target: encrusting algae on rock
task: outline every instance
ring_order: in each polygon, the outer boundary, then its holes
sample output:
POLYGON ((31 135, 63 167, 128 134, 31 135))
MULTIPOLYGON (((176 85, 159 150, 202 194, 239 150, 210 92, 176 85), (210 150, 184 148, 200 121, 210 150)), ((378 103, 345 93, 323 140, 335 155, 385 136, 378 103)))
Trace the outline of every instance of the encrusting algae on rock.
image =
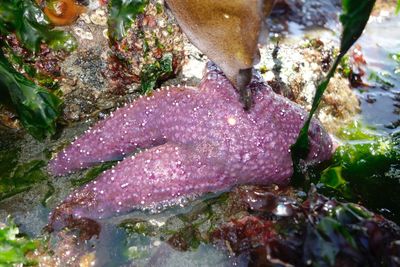
MULTIPOLYGON (((123 158, 139 148, 146 150, 126 158, 114 168, 105 172, 94 181, 75 191, 62 203, 56 209, 51 216, 51 224, 67 217, 97 219, 129 211, 138 207, 144 207, 186 196, 227 189, 237 184, 286 184, 293 173, 290 147, 295 141, 307 114, 299 106, 276 94, 258 78, 254 77, 248 89, 253 91, 254 107, 248 112, 244 111, 237 92, 220 70, 212 66, 198 88, 177 86, 156 91, 151 97, 143 97, 131 104, 118 110, 89 130, 56 156, 49 164, 49 169, 53 174, 60 175, 91 166, 99 162, 123 158)), ((307 164, 314 164, 329 159, 332 153, 332 141, 318 121, 313 120, 309 134, 311 141, 310 152, 306 160, 307 164)))

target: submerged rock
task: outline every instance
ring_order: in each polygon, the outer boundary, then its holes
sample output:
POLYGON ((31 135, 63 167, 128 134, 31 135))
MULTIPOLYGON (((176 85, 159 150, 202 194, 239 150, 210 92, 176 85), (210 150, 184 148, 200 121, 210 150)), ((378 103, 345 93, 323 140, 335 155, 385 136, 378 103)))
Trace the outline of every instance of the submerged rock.
MULTIPOLYGON (((334 266, 341 264, 348 266, 398 266, 400 253, 398 246, 400 238, 400 228, 392 222, 356 204, 339 202, 316 193, 313 187, 308 194, 289 187, 263 186, 239 186, 227 193, 192 204, 189 210, 169 218, 159 226, 154 225, 149 221, 138 221, 133 218, 127 219, 119 226, 128 233, 127 242, 131 244, 140 236, 145 236, 154 240, 167 240, 167 246, 164 242, 159 248, 149 248, 147 256, 139 259, 131 259, 131 264, 146 262, 152 266, 164 266, 183 251, 187 254, 199 251, 204 244, 211 244, 218 252, 223 251, 229 258, 219 260, 219 264, 246 266, 334 266)), ((216 252, 210 251, 209 255, 216 255, 216 252)))
POLYGON ((400 228, 392 222, 385 219, 381 216, 370 212, 361 206, 350 203, 341 203, 311 191, 306 201, 295 197, 296 191, 286 192, 257 187, 237 188, 235 194, 239 202, 247 203, 247 210, 248 214, 238 219, 232 219, 228 222, 221 225, 215 230, 210 233, 212 242, 238 258, 245 258, 249 265, 258 266, 272 265, 278 263, 283 265, 304 266, 336 266, 340 264, 346 266, 398 266, 400 253, 398 245, 400 238, 400 228), (259 203, 270 202, 271 194, 276 199, 271 205, 261 209, 252 208, 259 203))
MULTIPOLYGON (((304 107, 306 110, 310 111, 316 88, 319 83, 324 77, 329 69, 334 57, 334 47, 333 43, 326 40, 326 44, 319 39, 310 39, 297 44, 285 43, 277 45, 271 45, 261 50, 261 62, 255 67, 263 71, 262 75, 273 88, 279 93, 285 96, 304 107)), ((317 116, 329 132, 334 133, 338 131, 342 126, 350 123, 360 111, 360 107, 359 102, 347 79, 338 74, 333 77, 326 90, 320 104, 317 116)))

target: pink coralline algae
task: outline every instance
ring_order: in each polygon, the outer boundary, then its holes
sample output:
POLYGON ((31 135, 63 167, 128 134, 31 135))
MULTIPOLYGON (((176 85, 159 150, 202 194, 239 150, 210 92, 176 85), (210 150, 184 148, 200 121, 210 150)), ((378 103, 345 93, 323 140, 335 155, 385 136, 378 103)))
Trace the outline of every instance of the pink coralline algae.
MULTIPOLYGON (((296 140, 307 113, 294 103, 283 97, 274 93, 267 85, 255 77, 248 87, 253 93, 253 107, 249 112, 244 111, 236 90, 218 69, 210 67, 204 79, 198 87, 172 87, 159 90, 149 97, 143 97, 123 108, 119 109, 89 130, 56 156, 48 165, 52 174, 61 175, 105 161, 125 158, 118 165, 102 174, 95 180, 72 193, 52 214, 52 221, 67 217, 76 218, 99 219, 126 212, 136 208, 150 206, 175 199, 180 197, 228 189, 237 184, 286 184, 293 173, 290 147, 296 140), (131 156, 138 148, 143 150, 131 156)), ((314 164, 329 159, 332 153, 332 140, 317 120, 313 120, 309 131, 310 141, 310 151, 306 160, 307 164, 314 164)))

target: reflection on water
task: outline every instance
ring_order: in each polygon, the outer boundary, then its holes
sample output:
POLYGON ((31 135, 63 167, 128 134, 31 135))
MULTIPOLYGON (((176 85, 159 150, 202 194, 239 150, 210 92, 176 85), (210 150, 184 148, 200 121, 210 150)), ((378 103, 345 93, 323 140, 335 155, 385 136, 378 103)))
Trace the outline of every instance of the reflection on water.
POLYGON ((364 121, 380 130, 391 132, 399 130, 400 124, 400 73, 395 71, 400 67, 400 58, 396 61, 392 55, 400 53, 400 31, 398 30, 400 26, 400 15, 390 19, 377 19, 369 23, 367 28, 363 35, 358 42, 361 46, 367 65, 367 69, 366 77, 371 78, 367 81, 372 87, 358 89, 358 95, 361 102, 362 112, 362 117, 364 121), (380 78, 373 78, 376 76, 380 78))

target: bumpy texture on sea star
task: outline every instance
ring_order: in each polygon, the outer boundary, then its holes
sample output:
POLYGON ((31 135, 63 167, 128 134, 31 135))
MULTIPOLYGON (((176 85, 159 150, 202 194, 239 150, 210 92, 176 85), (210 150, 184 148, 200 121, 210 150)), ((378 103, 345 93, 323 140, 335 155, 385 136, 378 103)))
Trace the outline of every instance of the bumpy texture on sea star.
MULTIPOLYGON (((146 149, 132 156, 128 156, 115 167, 105 172, 94 181, 75 191, 54 211, 52 220, 58 220, 65 215, 80 218, 97 219, 128 211, 140 206, 146 206, 184 196, 226 189, 238 184, 286 184, 292 174, 292 162, 289 147, 294 143, 307 114, 298 106, 287 99, 274 93, 271 89, 256 77, 249 86, 253 93, 254 105, 249 112, 244 111, 237 92, 231 84, 219 70, 211 66, 199 87, 175 87, 159 90, 150 97, 144 97, 125 107, 118 110, 89 130, 53 159, 49 166, 52 173, 59 175, 93 165, 99 162, 122 158, 139 148, 146 149)), ((331 140, 318 121, 313 119, 309 134, 311 147, 306 163, 313 164, 330 158, 332 151, 331 140)))

